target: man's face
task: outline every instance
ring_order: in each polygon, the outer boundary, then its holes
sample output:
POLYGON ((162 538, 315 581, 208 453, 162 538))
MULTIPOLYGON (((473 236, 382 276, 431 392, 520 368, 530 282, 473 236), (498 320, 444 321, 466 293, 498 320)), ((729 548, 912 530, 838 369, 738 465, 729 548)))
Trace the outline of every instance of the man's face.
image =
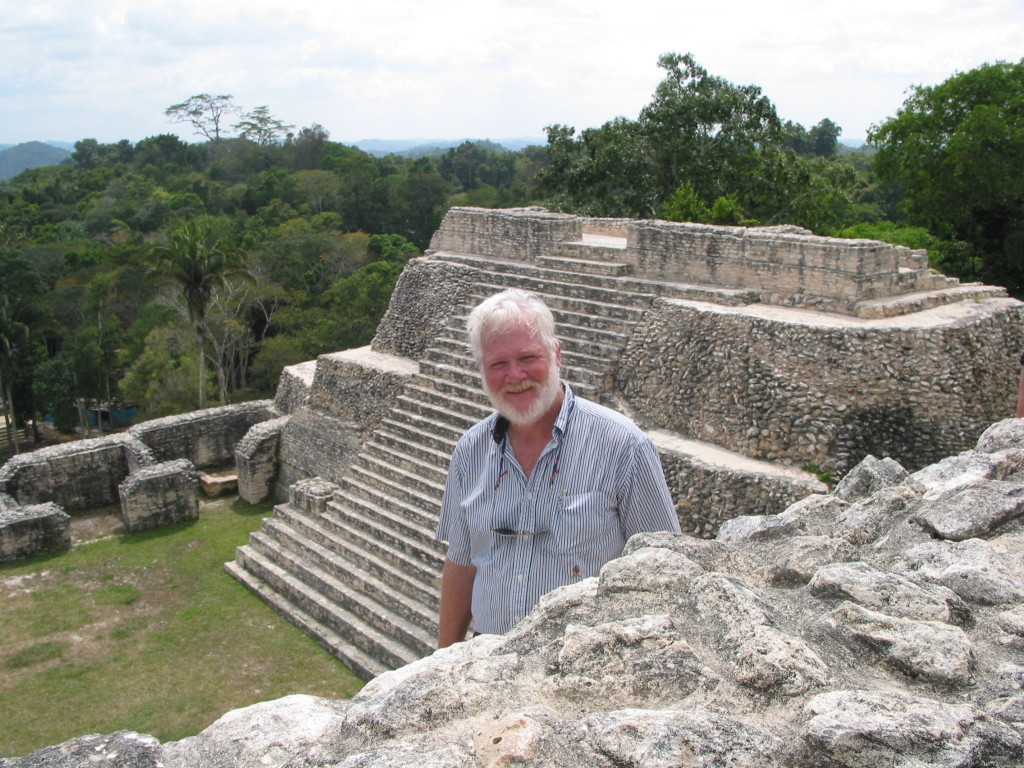
POLYGON ((482 369, 486 393, 497 411, 515 425, 531 425, 544 416, 557 400, 561 390, 558 372, 561 359, 560 349, 550 351, 538 337, 533 336, 529 326, 522 324, 509 332, 484 338, 482 349, 482 369))

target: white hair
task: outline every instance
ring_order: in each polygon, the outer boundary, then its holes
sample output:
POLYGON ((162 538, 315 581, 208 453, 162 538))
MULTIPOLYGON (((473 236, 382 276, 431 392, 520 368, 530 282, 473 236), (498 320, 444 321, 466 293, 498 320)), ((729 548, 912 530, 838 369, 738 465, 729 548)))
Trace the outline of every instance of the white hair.
POLYGON ((539 339, 553 355, 558 348, 552 312, 536 294, 519 289, 507 289, 484 300, 472 310, 467 319, 467 328, 470 344, 476 364, 480 369, 483 359, 483 345, 487 339, 497 334, 508 332, 523 325, 529 328, 533 336, 539 339))

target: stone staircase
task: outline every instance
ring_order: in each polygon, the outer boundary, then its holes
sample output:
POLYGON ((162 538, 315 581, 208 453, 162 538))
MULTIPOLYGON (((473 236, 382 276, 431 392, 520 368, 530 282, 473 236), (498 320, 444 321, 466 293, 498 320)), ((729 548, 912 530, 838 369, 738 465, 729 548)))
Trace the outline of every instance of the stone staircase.
POLYGON ((288 502, 279 505, 226 569, 359 674, 368 678, 423 657, 434 650, 440 574, 446 547, 433 540, 450 454, 463 431, 492 411, 484 394, 466 341, 465 314, 481 300, 506 287, 520 287, 539 293, 552 309, 563 348, 563 375, 580 395, 595 398, 610 386, 613 370, 630 333, 656 296, 648 284, 630 279, 628 265, 605 261, 547 258, 541 267, 445 253, 444 257, 481 270, 466 303, 447 323, 420 363, 420 368, 337 485, 315 478, 294 484, 288 502))

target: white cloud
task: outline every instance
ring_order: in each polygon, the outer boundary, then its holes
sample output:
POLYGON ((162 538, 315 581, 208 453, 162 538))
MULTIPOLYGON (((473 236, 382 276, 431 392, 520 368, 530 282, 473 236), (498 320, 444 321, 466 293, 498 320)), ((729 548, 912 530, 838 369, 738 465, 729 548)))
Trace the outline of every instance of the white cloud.
POLYGON ((544 125, 561 122, 582 129, 622 115, 635 118, 661 77, 656 58, 666 51, 691 52, 709 72, 740 84, 756 83, 776 105, 781 116, 810 126, 826 116, 843 126, 846 138, 862 138, 868 126, 896 113, 910 85, 938 83, 955 73, 998 59, 1018 61, 1024 53, 1024 11, 1015 0, 864 0, 852 5, 799 0, 686 3, 682 0, 382 0, 368 5, 331 0, 77 0, 24 3, 19 0, 0 0, 0 142, 93 137, 105 142, 175 131, 189 139, 187 127, 166 122, 163 109, 199 92, 231 93, 243 108, 268 104, 273 115, 301 127, 318 121, 342 142, 364 138, 541 136, 544 125))

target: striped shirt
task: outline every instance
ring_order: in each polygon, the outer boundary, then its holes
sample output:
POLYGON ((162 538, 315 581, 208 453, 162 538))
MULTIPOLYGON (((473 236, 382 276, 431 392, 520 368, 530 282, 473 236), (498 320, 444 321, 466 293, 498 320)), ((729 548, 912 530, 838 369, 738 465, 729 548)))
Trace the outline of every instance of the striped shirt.
POLYGON ((577 396, 565 385, 565 396, 550 440, 527 479, 504 432, 508 424, 495 413, 467 430, 453 452, 436 538, 448 542, 448 559, 457 565, 476 567, 472 601, 473 628, 480 633, 505 633, 532 610, 541 596, 553 589, 596 575, 603 564, 620 555, 627 538, 640 531, 680 531, 678 522, 655 447, 639 428, 622 414, 577 396))

